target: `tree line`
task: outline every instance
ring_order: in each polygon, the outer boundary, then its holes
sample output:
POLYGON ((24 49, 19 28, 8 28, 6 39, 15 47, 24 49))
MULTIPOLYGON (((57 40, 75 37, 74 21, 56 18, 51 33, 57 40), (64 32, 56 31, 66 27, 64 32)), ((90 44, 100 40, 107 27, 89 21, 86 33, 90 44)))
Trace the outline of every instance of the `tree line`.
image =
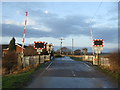
POLYGON ((88 53, 88 49, 87 48, 77 49, 73 51, 70 49, 66 47, 62 47, 62 48, 57 50, 56 52, 55 50, 55 54, 60 54, 60 49, 62 52, 62 54, 67 55, 72 55, 70 54, 79 55, 86 55, 88 53))

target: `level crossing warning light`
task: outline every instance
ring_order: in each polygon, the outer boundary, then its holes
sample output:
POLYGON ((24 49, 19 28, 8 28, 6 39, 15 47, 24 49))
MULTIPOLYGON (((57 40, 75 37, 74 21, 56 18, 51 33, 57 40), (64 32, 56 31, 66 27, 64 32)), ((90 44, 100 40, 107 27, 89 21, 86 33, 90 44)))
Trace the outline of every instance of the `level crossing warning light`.
POLYGON ((95 51, 96 55, 94 59, 93 58, 93 63, 94 65, 98 65, 100 63, 99 60, 99 55, 103 49, 104 45, 104 40, 102 39, 94 39, 93 42, 93 48, 95 51))
POLYGON ((34 44, 34 49, 45 49, 45 42, 40 42, 42 41, 38 42, 35 41, 34 44))
POLYGON ((103 49, 104 45, 104 40, 102 39, 94 39, 93 42, 93 49, 94 49, 96 54, 100 54, 103 49))
POLYGON ((102 39, 94 39, 93 42, 93 46, 99 46, 97 47, 102 46, 103 48, 104 44, 104 40, 102 39))

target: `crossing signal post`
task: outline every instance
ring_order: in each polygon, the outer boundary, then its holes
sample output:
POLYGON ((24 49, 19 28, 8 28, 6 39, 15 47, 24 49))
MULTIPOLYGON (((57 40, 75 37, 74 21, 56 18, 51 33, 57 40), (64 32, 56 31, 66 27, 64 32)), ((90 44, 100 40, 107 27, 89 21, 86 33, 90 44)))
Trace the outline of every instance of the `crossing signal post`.
POLYGON ((39 55, 39 65, 40 63, 40 55, 43 49, 45 49, 45 42, 40 42, 42 41, 38 42, 40 41, 36 42, 35 40, 34 45, 34 49, 37 49, 37 51, 39 55))
POLYGON ((53 45, 51 44, 47 44, 46 51, 48 51, 48 53, 51 61, 51 53, 53 49, 53 45))
POLYGON ((99 65, 100 63, 99 59, 99 55, 103 49, 104 45, 104 40, 102 39, 94 39, 93 42, 93 49, 95 50, 96 56, 95 54, 95 59, 93 59, 93 64, 95 65, 99 65))
POLYGON ((62 41, 60 43, 60 55, 62 55, 62 43, 63 43, 62 40, 65 40, 61 38, 61 39, 58 40, 62 41))

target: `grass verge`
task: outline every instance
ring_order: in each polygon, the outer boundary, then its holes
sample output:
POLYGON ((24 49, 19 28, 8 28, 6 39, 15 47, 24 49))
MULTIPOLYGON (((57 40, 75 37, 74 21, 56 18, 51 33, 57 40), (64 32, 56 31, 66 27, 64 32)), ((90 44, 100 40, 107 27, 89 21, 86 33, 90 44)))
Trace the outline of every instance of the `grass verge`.
POLYGON ((76 61, 83 61, 82 57, 77 58, 79 57, 69 57, 72 59, 76 61))
POLYGON ((60 55, 56 55, 55 58, 61 58, 65 56, 60 55))
POLYGON ((2 79, 2 86, 3 90, 5 88, 23 88, 30 79, 31 75, 34 71, 34 69, 32 69, 32 70, 18 74, 14 75, 3 76, 2 79))
MULTIPOLYGON (((113 72, 107 69, 102 67, 103 66, 94 66, 95 68, 104 73, 110 77, 114 80, 118 82, 119 86, 120 84, 120 74, 113 72)), ((76 61, 83 61, 82 58, 74 57, 69 57, 72 59, 76 61)), ((90 61, 86 61, 91 63, 93 62, 90 61)))
POLYGON ((27 71, 17 74, 5 76, 2 77, 2 87, 3 89, 8 88, 14 88, 12 90, 16 88, 24 88, 31 79, 32 81, 32 75, 39 70, 43 70, 49 63, 45 64, 44 62, 43 64, 41 64, 37 67, 33 69, 27 71))
POLYGON ((113 72, 112 71, 107 69, 100 66, 95 66, 97 69, 103 72, 107 75, 113 79, 118 82, 119 86, 120 84, 120 74, 113 72))

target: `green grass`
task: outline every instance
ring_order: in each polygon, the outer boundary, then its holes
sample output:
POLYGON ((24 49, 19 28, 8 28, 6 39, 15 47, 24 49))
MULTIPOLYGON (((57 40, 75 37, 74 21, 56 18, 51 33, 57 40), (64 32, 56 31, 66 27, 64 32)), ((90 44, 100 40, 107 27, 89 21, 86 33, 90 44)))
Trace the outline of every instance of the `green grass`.
POLYGON ((17 74, 5 76, 2 77, 2 86, 3 90, 5 88, 12 88, 12 90, 16 88, 24 88, 31 79, 32 81, 32 75, 39 70, 43 70, 49 63, 45 64, 44 62, 43 64, 41 64, 36 68, 32 69, 28 71, 27 71, 17 74))
POLYGON ((95 66, 97 69, 103 72, 107 75, 111 77, 111 78, 115 80, 120 84, 120 74, 113 72, 107 69, 103 68, 99 66, 95 66))
POLYGON ((34 69, 32 69, 32 70, 18 74, 5 76, 2 77, 2 88, 21 88, 25 86, 26 84, 31 78, 30 78, 32 74, 34 71, 34 69))
POLYGON ((83 61, 82 57, 77 58, 79 57, 69 57, 72 59, 76 61, 83 61))

